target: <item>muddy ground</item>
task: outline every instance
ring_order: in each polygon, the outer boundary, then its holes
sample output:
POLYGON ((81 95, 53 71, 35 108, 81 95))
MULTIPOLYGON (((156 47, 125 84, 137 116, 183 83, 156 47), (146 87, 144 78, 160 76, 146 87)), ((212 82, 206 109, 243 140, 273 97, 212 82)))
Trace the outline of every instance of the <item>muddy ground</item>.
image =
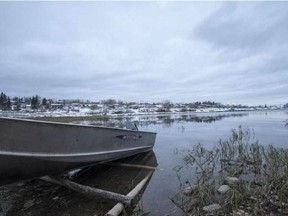
MULTIPOLYGON (((116 203, 111 201, 85 195, 68 189, 61 186, 46 182, 40 179, 36 179, 0 187, 0 216, 37 216, 41 215, 50 216, 93 216, 103 215, 109 211, 116 203)), ((113 167, 105 165, 99 165, 79 171, 73 178, 73 181, 86 185, 111 191, 122 194, 126 194, 136 186, 145 176, 149 172, 148 170, 122 167, 113 167)), ((123 163, 140 164, 144 165, 157 166, 157 162, 153 152, 148 152, 120 161, 123 163)), ((141 195, 134 201, 134 205, 126 210, 130 216, 141 195)))

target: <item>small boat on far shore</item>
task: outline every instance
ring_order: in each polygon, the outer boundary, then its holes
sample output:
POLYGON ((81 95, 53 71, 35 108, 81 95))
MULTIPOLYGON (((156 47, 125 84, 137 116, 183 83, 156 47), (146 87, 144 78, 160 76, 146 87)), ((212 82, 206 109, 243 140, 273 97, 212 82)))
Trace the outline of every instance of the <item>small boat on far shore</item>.
POLYGON ((8 184, 24 180, 31 179, 47 175, 60 173, 68 170, 93 164, 116 160, 151 150, 154 145, 157 133, 134 130, 104 127, 89 126, 63 123, 6 118, 0 118, 0 185, 8 184))

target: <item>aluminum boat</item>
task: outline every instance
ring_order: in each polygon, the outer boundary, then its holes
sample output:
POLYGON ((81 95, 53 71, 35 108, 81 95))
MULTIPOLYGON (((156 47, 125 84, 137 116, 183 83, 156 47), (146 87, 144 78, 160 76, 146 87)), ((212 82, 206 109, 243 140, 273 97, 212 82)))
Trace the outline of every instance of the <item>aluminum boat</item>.
POLYGON ((134 130, 105 127, 91 126, 63 123, 58 123, 43 121, 28 120, 8 118, 0 118, 0 185, 10 184, 19 181, 36 178, 41 176, 60 173, 68 170, 93 164, 116 160, 151 150, 154 145, 157 133, 134 130))

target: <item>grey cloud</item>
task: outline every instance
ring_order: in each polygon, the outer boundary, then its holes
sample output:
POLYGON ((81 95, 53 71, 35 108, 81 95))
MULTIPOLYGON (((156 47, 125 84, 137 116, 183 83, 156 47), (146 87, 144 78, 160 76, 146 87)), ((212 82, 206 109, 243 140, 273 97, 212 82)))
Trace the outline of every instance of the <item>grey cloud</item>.
POLYGON ((216 12, 211 15, 198 26, 194 31, 193 36, 210 43, 219 48, 224 48, 228 47, 240 49, 249 49, 247 50, 260 49, 265 50, 266 46, 280 45, 283 44, 287 45, 288 28, 287 24, 288 18, 287 12, 288 6, 287 2, 272 2, 256 3, 250 2, 242 3, 229 2, 216 12))
POLYGON ((285 90, 287 81, 287 44, 286 39, 288 32, 286 25, 287 17, 287 3, 262 3, 244 2, 234 3, 204 2, 168 2, 164 4, 151 2, 6 2, 0 2, 0 90, 12 96, 21 96, 37 94, 47 97, 59 98, 79 98, 96 100, 108 98, 142 101, 161 101, 167 99, 177 102, 186 101, 213 100, 222 102, 261 103, 286 102, 288 96, 285 90))

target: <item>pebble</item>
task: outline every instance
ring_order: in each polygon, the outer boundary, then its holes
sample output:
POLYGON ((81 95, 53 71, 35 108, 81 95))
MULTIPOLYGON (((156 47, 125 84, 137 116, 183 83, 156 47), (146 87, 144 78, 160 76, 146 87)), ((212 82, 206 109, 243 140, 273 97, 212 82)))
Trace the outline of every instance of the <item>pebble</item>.
POLYGON ((182 190, 183 194, 187 195, 191 195, 197 188, 197 185, 192 185, 194 186, 187 187, 182 190))
POLYGON ((25 202, 24 206, 23 204, 24 209, 27 209, 34 205, 34 199, 30 200, 27 200, 29 201, 25 202))
POLYGON ((51 199, 55 200, 58 200, 60 198, 57 196, 51 199))
POLYGON ((243 210, 240 210, 236 211, 234 209, 232 215, 235 216, 249 216, 249 213, 248 213, 243 210))
POLYGON ((221 208, 222 207, 218 204, 213 204, 203 207, 203 210, 207 212, 209 212, 217 210, 221 208))
POLYGON ((232 185, 234 185, 240 182, 239 178, 235 177, 226 177, 225 180, 227 183, 227 184, 232 185))
POLYGON ((227 185, 221 185, 217 191, 221 194, 223 195, 224 194, 230 190, 230 187, 227 185))
POLYGON ((15 186, 20 187, 21 187, 25 184, 22 182, 19 183, 15 186))

